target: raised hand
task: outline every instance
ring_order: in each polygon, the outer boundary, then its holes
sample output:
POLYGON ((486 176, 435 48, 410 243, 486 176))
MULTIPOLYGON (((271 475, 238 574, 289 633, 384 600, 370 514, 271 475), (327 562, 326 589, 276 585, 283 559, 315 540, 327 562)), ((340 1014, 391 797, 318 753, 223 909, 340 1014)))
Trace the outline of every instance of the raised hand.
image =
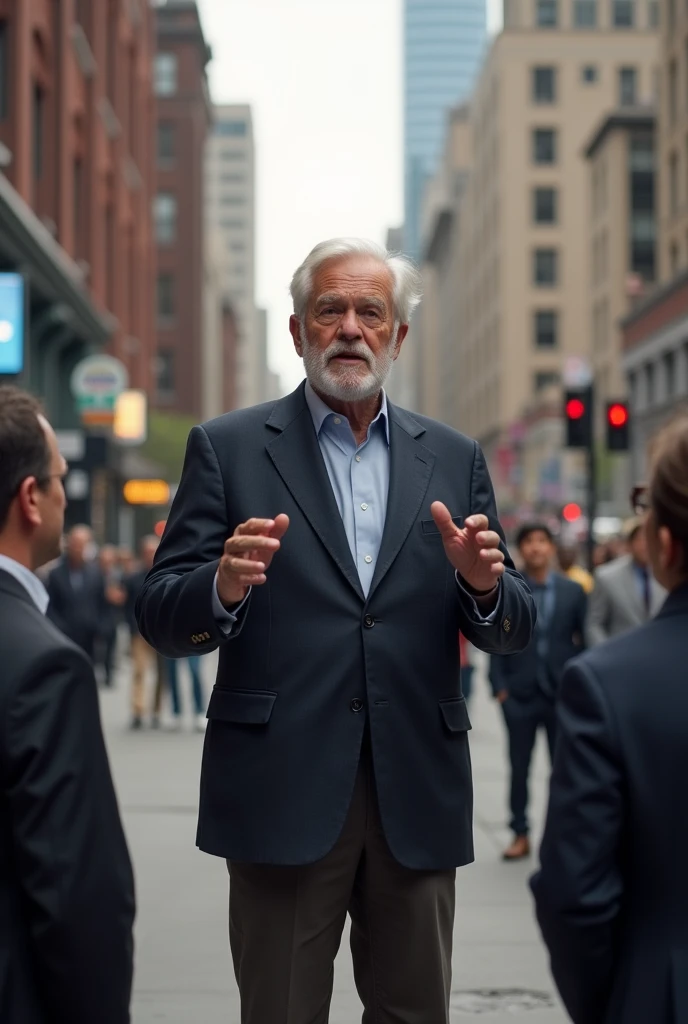
POLYGON ((281 513, 274 520, 253 518, 237 526, 232 537, 226 541, 219 568, 217 585, 219 600, 228 608, 243 601, 250 587, 264 584, 267 578, 266 573, 274 557, 281 545, 281 541, 289 526, 289 517, 281 513))
POLYGON ((464 528, 460 529, 452 520, 451 513, 442 502, 436 501, 431 506, 431 514, 441 534, 446 554, 451 564, 469 587, 478 593, 488 593, 495 588, 500 577, 504 572, 504 553, 499 549, 500 537, 495 531, 489 530, 489 522, 485 515, 479 514, 471 516, 465 520, 464 528))

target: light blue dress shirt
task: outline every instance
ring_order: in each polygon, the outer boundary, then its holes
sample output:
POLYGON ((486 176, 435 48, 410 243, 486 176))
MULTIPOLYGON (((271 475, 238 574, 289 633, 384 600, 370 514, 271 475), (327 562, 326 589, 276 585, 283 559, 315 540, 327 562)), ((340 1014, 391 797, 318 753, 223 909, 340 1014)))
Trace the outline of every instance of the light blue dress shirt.
POLYGON ((13 576, 25 589, 41 613, 45 615, 49 604, 49 596, 41 580, 29 569, 15 560, 0 554, 0 569, 13 576))

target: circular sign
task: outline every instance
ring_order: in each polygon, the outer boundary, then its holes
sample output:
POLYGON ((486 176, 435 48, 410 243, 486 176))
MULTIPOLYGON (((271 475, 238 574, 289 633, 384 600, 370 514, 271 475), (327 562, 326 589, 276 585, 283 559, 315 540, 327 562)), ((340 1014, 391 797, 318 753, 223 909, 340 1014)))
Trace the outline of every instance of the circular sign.
POLYGON ((72 393, 79 399, 103 399, 103 405, 107 404, 107 399, 114 400, 128 385, 128 371, 122 362, 112 356, 104 355, 94 355, 84 359, 74 369, 71 378, 71 385, 72 393))

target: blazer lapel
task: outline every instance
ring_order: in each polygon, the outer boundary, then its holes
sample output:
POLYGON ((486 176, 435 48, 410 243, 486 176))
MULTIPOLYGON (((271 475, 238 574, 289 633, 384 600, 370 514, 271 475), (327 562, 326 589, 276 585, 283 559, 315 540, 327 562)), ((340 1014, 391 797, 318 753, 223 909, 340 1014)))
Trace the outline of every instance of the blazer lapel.
POLYGON ((396 558, 417 518, 428 487, 435 460, 435 454, 415 439, 425 433, 425 429, 408 414, 388 403, 390 427, 390 481, 385 526, 375 571, 368 597, 370 598, 396 558))
POLYGON ((265 447, 278 472, 313 529, 345 577, 363 601, 365 600, 358 575, 318 441, 310 412, 306 403, 303 384, 294 392, 276 404, 266 425, 279 433, 265 447))

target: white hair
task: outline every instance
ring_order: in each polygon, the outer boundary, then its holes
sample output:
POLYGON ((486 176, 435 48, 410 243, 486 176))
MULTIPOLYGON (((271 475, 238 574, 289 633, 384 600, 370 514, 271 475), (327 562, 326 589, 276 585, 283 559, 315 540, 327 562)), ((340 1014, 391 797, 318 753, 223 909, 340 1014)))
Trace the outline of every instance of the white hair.
POLYGON ((390 252, 376 242, 357 238, 335 238, 317 244, 294 274, 290 288, 296 316, 303 320, 311 296, 314 275, 323 264, 330 260, 358 255, 371 257, 387 267, 392 275, 395 318, 399 323, 408 324, 412 314, 419 304, 422 296, 420 274, 412 261, 403 254, 390 252))

